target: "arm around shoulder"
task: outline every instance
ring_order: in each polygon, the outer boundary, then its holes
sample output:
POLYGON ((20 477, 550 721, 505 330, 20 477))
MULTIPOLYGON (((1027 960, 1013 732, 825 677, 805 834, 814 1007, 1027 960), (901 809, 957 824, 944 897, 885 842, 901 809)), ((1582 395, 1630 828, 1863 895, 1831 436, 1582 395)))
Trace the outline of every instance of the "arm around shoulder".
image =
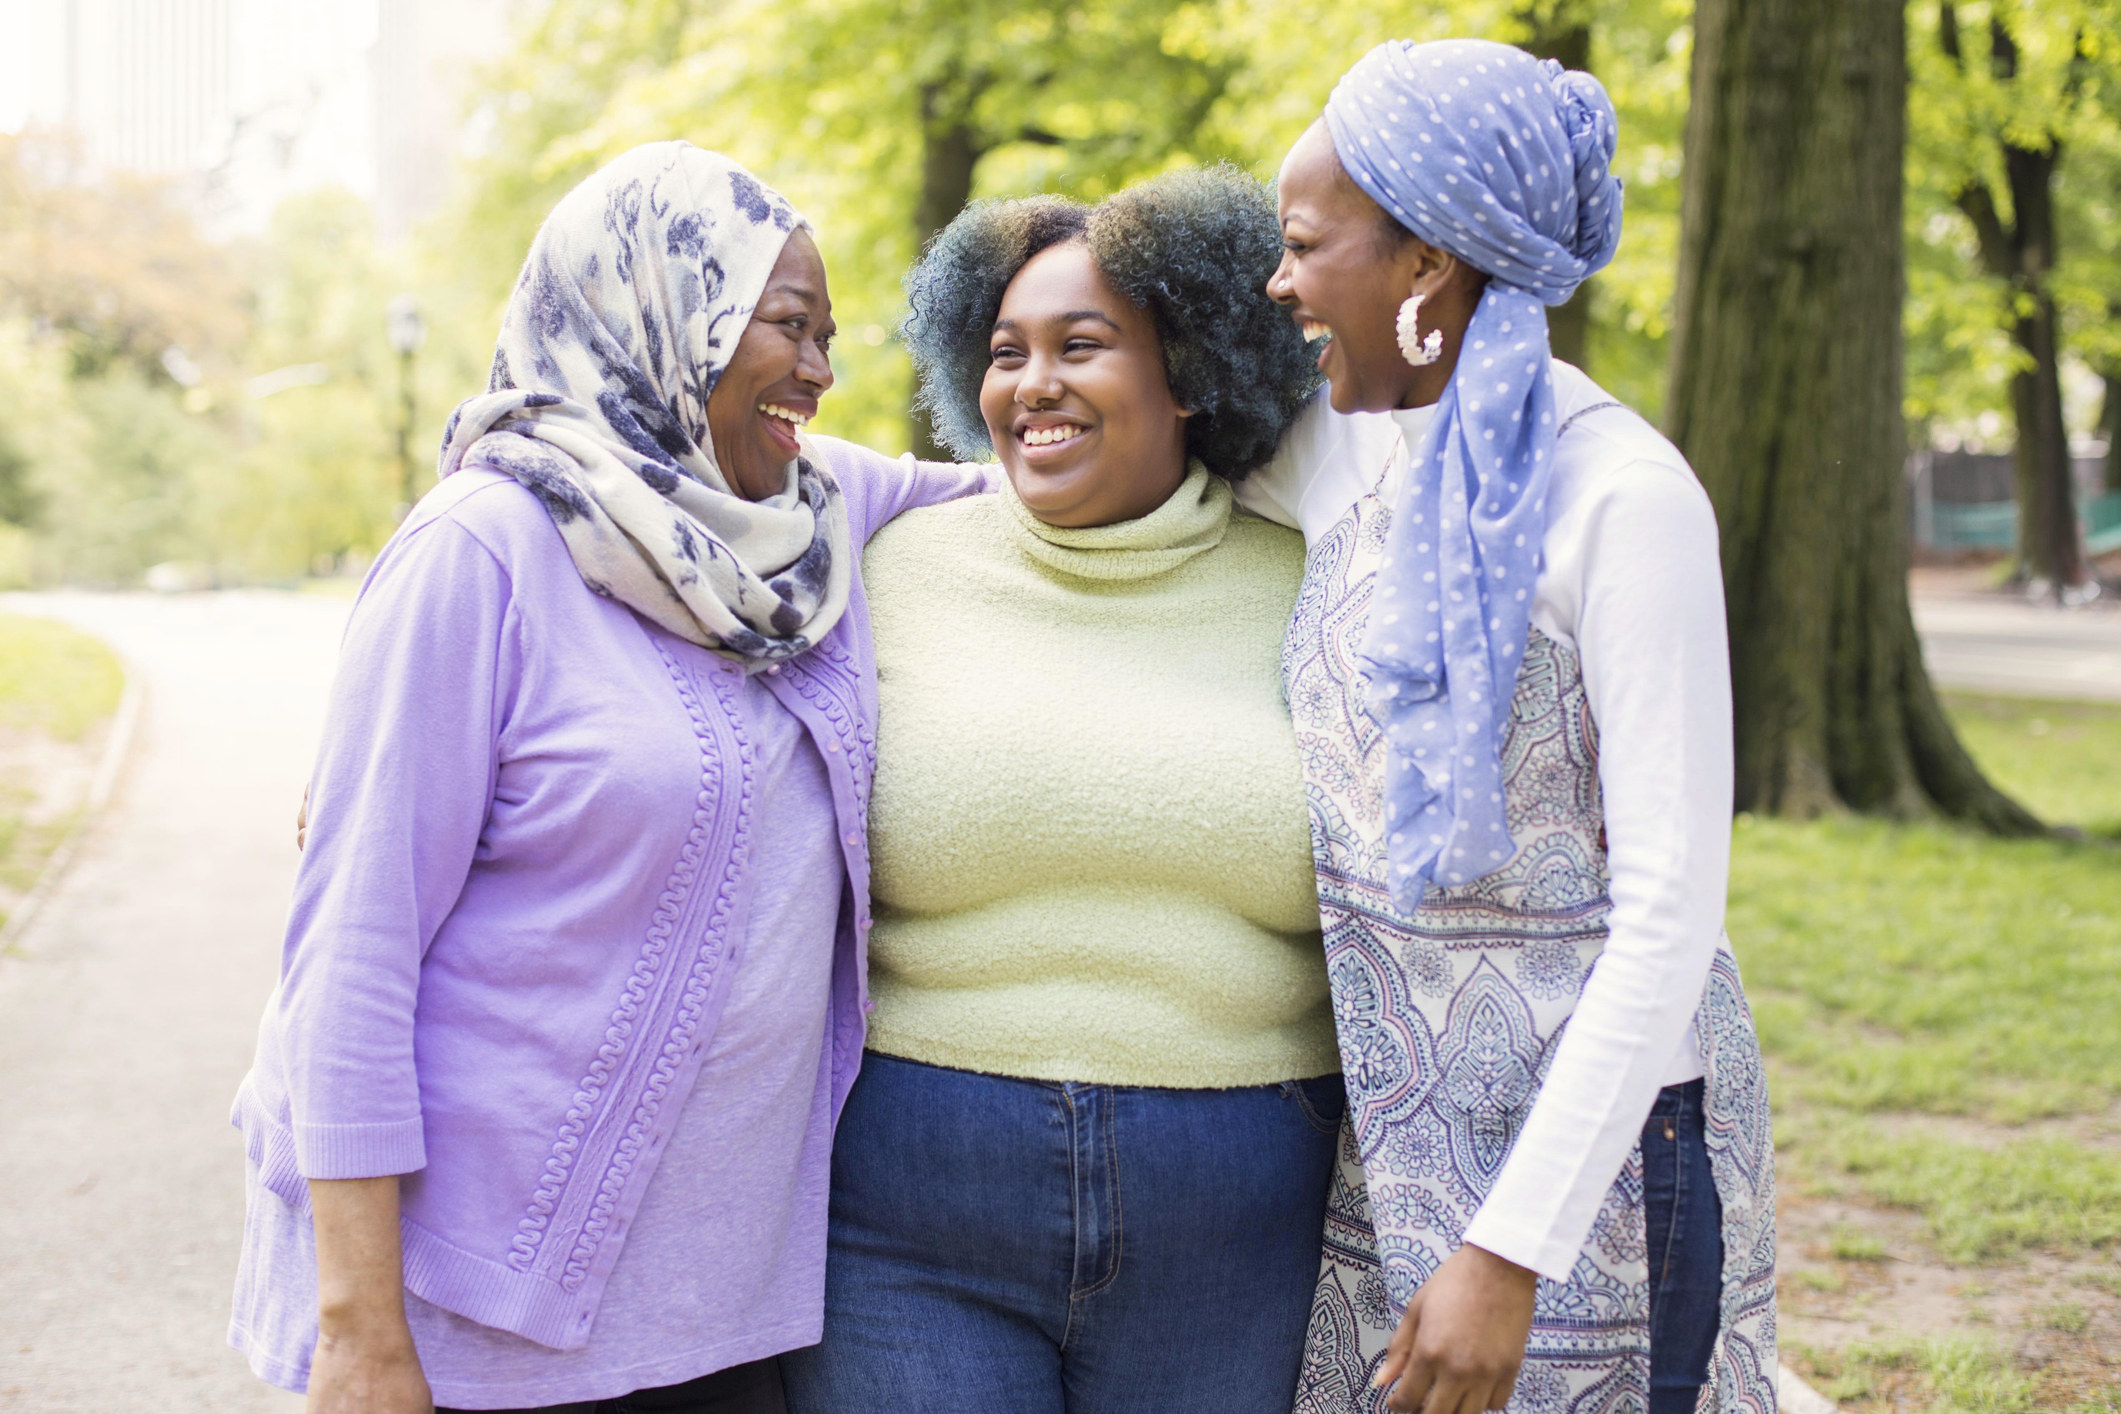
POLYGON ((863 544, 887 523, 903 512, 992 490, 1001 472, 998 463, 952 463, 921 461, 908 452, 894 458, 861 445, 830 436, 814 436, 809 441, 838 482, 848 510, 850 530, 857 546, 863 544))

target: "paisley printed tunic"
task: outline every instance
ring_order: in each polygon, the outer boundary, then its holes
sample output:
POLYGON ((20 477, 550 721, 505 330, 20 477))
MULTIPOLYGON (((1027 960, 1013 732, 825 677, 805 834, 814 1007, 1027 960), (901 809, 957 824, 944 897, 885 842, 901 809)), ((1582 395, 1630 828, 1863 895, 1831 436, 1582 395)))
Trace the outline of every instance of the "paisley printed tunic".
MULTIPOLYGON (((1411 917, 1393 908, 1386 885, 1381 734, 1366 708, 1360 654, 1391 511, 1372 490, 1314 544, 1284 655, 1284 679, 1306 769, 1323 925, 1349 1104, 1297 1406, 1298 1414, 1383 1410, 1370 1381, 1405 1302, 1456 1247, 1497 1177, 1545 1078, 1586 978, 1605 944, 1610 903, 1598 768, 1599 744, 1575 648, 1535 629, 1528 641, 1502 757, 1508 825, 1520 848, 1503 867, 1464 886, 1434 891, 1411 917)), ((1724 1269, 1721 1329, 1703 1398, 1705 1410, 1774 1409, 1775 1338, 1772 1152, 1762 1065, 1750 1013, 1728 945, 1720 942, 1694 1023, 1704 1065, 1708 1139, 1723 1215, 1724 1269)), ((1648 1395, 1648 1286, 1640 1148, 1612 1183, 1567 1281, 1540 1279, 1527 1356, 1510 1408, 1525 1414, 1644 1410, 1648 1395)))

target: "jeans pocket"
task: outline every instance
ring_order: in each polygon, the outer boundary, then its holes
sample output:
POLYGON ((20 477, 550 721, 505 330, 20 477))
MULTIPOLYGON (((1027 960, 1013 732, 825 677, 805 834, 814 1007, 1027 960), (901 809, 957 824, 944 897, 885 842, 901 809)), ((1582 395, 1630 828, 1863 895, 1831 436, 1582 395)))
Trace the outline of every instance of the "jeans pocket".
POLYGON ((1337 1136, 1345 1112, 1346 1100, 1342 1076, 1337 1073, 1312 1079, 1285 1081, 1281 1086, 1284 1096, 1293 1102, 1306 1123, 1321 1135, 1337 1136))

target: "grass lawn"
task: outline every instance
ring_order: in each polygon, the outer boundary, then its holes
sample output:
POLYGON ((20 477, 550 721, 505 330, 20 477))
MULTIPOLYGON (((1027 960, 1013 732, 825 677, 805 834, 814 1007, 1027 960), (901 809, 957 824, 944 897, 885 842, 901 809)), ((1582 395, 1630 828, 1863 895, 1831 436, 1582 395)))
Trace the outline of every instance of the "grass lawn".
POLYGON ((1859 1407, 1948 1411, 2121 1410, 2121 1131, 2121 844, 2121 707, 1955 696, 1949 705, 1969 747, 1996 781, 2046 818, 2087 828, 2086 842, 1996 840, 1940 825, 1902 826, 1851 817, 1800 824, 1740 817, 1736 835, 1729 921, 1773 1069, 1781 1177, 1794 1202, 1830 1208, 1840 1225, 1813 1246, 1793 1308, 1803 1312, 1816 1292, 1821 1331, 1863 1322, 1898 1335, 1813 1348, 1793 1339, 1793 1351, 1829 1392, 1859 1407), (1920 1287, 1951 1286, 1946 1308, 1885 1269, 1903 1260, 1927 1273, 1920 1287), (1972 1338, 1924 1326, 1946 1320, 1972 1338))
POLYGON ((2121 708, 2112 704, 2046 701, 1952 694, 1946 703, 1966 745, 1994 778, 2045 819, 2111 837, 2121 836, 2121 708))
POLYGON ((114 655, 100 642, 75 630, 45 620, 0 614, 0 923, 39 876, 44 865, 78 819, 94 746, 91 731, 113 714, 123 689, 123 673, 114 655))
POLYGON ((123 672, 113 653, 95 638, 52 621, 0 613, 0 728, 35 730, 63 741, 78 741, 89 728, 114 712, 123 688, 123 672))

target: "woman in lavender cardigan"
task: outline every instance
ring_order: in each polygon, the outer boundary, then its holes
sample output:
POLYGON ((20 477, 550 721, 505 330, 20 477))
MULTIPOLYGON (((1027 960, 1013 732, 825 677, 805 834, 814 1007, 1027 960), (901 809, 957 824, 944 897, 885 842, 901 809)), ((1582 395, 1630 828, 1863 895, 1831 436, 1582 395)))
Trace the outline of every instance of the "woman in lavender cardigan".
POLYGON ((802 219, 735 163, 679 142, 622 156, 563 200, 539 234, 504 320, 490 393, 459 408, 442 454, 442 477, 376 562, 352 613, 313 787, 311 823, 276 991, 234 1113, 249 1150, 249 1215, 230 1338, 268 1382, 307 1393, 314 1414, 474 1409, 773 1410, 781 1403, 773 1356, 819 1339, 831 1128, 860 1058, 869 900, 865 826, 877 701, 858 557, 870 532, 902 510, 972 491, 975 472, 897 461, 799 432, 831 381, 825 272, 802 219))

